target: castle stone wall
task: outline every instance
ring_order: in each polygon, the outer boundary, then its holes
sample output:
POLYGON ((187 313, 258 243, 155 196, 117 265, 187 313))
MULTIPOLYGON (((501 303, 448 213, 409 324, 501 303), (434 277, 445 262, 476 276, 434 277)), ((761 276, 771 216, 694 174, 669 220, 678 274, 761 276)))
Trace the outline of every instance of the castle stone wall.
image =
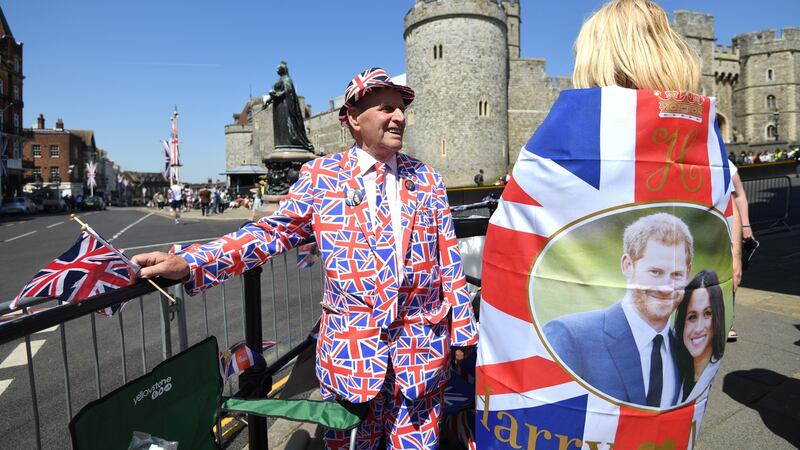
MULTIPOLYGON (((509 159, 511 163, 515 162, 521 149, 545 118, 558 95, 560 89, 553 85, 552 78, 546 75, 545 59, 516 59, 510 61, 509 83, 508 90, 508 107, 509 159)), ((571 79, 559 78, 559 86, 571 84, 571 79)))

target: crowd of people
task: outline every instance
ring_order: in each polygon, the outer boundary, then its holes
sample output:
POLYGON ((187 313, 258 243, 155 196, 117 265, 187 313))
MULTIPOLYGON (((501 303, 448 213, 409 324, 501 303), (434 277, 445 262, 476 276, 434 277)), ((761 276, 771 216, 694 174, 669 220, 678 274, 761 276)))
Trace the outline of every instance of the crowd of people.
POLYGON ((175 222, 179 223, 180 213, 190 211, 198 208, 203 216, 222 214, 228 209, 242 208, 256 210, 260 209, 265 191, 265 183, 262 181, 249 191, 251 195, 232 194, 228 188, 216 185, 207 186, 196 190, 179 184, 174 184, 163 192, 156 192, 147 202, 147 207, 161 210, 168 206, 175 216, 175 222))
POLYGON ((756 153, 752 151, 747 152, 743 151, 737 156, 734 152, 729 152, 729 159, 737 165, 746 165, 784 161, 789 160, 796 160, 800 159, 800 147, 789 150, 778 149, 774 150, 768 150, 756 153))

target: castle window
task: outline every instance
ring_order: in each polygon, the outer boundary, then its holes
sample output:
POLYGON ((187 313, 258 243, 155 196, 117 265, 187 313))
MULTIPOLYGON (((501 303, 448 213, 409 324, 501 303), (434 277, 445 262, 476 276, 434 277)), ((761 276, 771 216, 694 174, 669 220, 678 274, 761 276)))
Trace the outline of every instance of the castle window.
POLYGON ((340 138, 341 144, 345 144, 346 143, 347 135, 347 130, 344 128, 343 127, 340 131, 340 138))
POLYGON ((20 118, 19 114, 15 112, 13 116, 13 119, 14 133, 19 133, 20 129, 20 118))
POLYGON ((767 95, 766 100, 767 108, 770 110, 777 110, 777 108, 776 99, 774 95, 767 95))
POLYGON ((32 147, 32 153, 34 158, 41 158, 41 146, 37 144, 34 144, 32 147))
POLYGON ((771 124, 767 126, 766 131, 766 135, 767 139, 771 139, 776 140, 777 138, 777 128, 775 125, 771 124))
POLYGON ((443 157, 445 157, 447 153, 447 142, 446 138, 442 138, 441 143, 440 150, 442 158, 443 157))
POLYGON ((478 115, 481 117, 488 117, 489 115, 488 101, 482 100, 478 102, 478 115))
POLYGON ((51 167, 50 168, 50 181, 57 181, 59 178, 59 167, 57 166, 53 166, 51 167))
POLYGON ((769 68, 771 69, 767 69, 767 81, 773 81, 774 79, 774 73, 773 69, 769 68))
POLYGON ((60 156, 59 146, 57 145, 50 145, 50 157, 53 158, 59 158, 60 156))
POLYGON ((435 60, 438 59, 442 59, 443 57, 443 48, 442 44, 437 44, 439 45, 434 45, 433 50, 433 57, 435 60))
POLYGON ((41 180, 41 167, 34 167, 33 170, 33 176, 35 181, 38 181, 40 178, 41 180))

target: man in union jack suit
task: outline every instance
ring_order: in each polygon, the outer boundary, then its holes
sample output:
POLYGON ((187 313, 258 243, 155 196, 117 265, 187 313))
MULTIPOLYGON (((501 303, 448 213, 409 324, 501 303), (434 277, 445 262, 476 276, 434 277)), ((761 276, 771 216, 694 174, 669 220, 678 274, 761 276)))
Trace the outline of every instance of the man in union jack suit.
MULTIPOLYGON (((299 178, 275 213, 220 239, 192 249, 178 256, 159 253, 138 254, 133 260, 144 267, 140 276, 186 279, 186 290, 192 295, 265 262, 274 255, 309 241, 316 241, 326 272, 320 333, 317 345, 316 373, 324 399, 369 404, 369 415, 358 431, 358 449, 376 449, 384 442, 387 448, 428 449, 437 447, 444 386, 448 377, 451 346, 473 346, 478 340, 444 185, 440 174, 428 165, 400 153, 405 125, 404 109, 415 98, 413 89, 395 84, 382 68, 371 68, 359 74, 349 83, 339 117, 342 124, 348 127, 356 143, 350 150, 309 161, 301 170, 299 178)), ((328 448, 347 448, 347 433, 329 431, 325 438, 328 448)))

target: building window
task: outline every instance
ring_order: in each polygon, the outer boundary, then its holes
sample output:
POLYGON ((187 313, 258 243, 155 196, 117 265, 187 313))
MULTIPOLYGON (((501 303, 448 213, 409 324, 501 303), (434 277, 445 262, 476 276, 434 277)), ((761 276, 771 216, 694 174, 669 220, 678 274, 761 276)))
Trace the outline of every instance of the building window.
POLYGON ((33 173, 34 181, 37 181, 41 179, 41 167, 34 167, 33 169, 33 173))
POLYGON ((770 110, 777 110, 777 108, 776 99, 774 95, 767 95, 766 100, 767 108, 770 110))
POLYGON ((766 135, 767 139, 771 139, 773 140, 777 139, 777 127, 773 124, 771 124, 767 126, 766 131, 766 135))
POLYGON ((442 157, 445 157, 447 153, 447 142, 446 138, 443 138, 441 141, 440 151, 442 157))
POLYGON ((20 71, 20 64, 19 59, 15 58, 14 57, 13 63, 14 71, 19 73, 20 71))
POLYGON ((32 147, 33 158, 41 158, 41 146, 37 144, 35 144, 32 147))
POLYGON ((21 157, 21 143, 17 142, 15 142, 13 148, 13 159, 20 159, 21 157))
POLYGON ((478 115, 482 117, 488 117, 489 115, 488 101, 487 101, 482 100, 478 102, 478 115))
POLYGON ((58 158, 60 157, 59 153, 59 146, 57 145, 51 145, 50 148, 50 157, 53 158, 58 158))
POLYGON ((773 81, 774 79, 774 73, 773 69, 769 68, 771 69, 767 69, 767 74, 766 72, 767 80, 768 81, 773 81))
POLYGON ((0 79, 0 95, 1 95, 5 94, 4 90, 4 86, 3 81, 4 80, 0 79))
POLYGON ((433 57, 435 60, 438 59, 442 59, 443 57, 443 48, 442 44, 437 44, 439 45, 434 45, 433 50, 433 57))
POLYGON ((55 166, 51 167, 50 168, 50 179, 51 181, 55 180, 59 178, 59 167, 55 166))
POLYGON ((19 86, 15 85, 13 87, 13 99, 17 101, 19 100, 19 86))
POLYGON ((19 133, 20 125, 20 121, 19 114, 15 112, 13 115, 13 119, 14 133, 19 133))

